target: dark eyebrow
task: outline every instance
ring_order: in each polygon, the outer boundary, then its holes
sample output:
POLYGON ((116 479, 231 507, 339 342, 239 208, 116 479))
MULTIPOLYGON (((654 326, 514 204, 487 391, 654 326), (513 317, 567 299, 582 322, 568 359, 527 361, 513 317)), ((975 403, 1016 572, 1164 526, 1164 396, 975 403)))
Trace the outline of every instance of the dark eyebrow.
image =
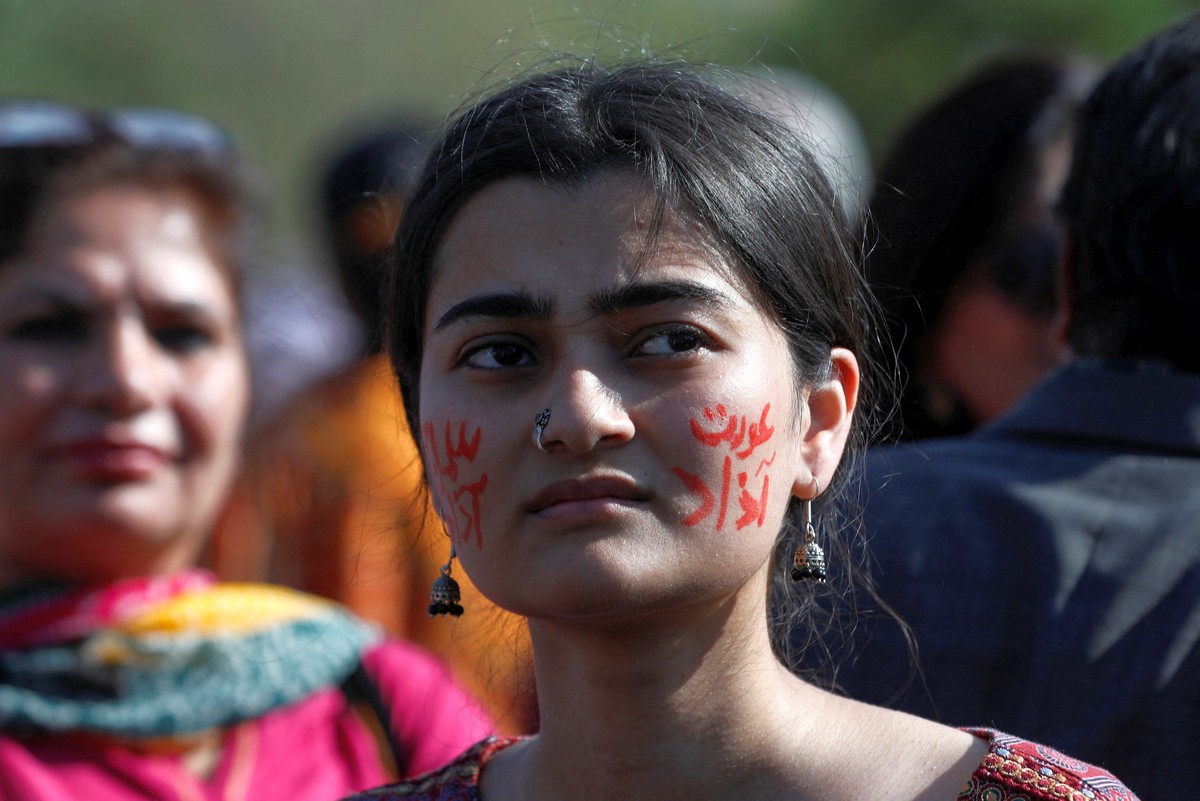
POLYGON ((57 310, 80 310, 88 307, 90 299, 80 293, 66 290, 60 287, 32 286, 25 286, 10 295, 8 299, 13 305, 36 303, 57 310))
POLYGON ((620 287, 600 291, 591 298, 589 306, 600 315, 612 314, 623 310, 654 305, 660 303, 684 300, 698 300, 726 306, 730 301, 728 297, 714 288, 694 282, 680 281, 641 282, 628 284, 620 287))
POLYGON ((440 317, 434 327, 435 331, 440 330, 459 320, 474 317, 513 318, 530 318, 540 320, 549 320, 552 312, 552 306, 549 300, 535 297, 525 292, 504 292, 473 296, 454 305, 440 317))
POLYGON ((165 313, 181 316, 190 319, 215 323, 221 321, 221 316, 213 305, 205 303, 185 300, 179 301, 169 301, 162 304, 161 308, 165 313))

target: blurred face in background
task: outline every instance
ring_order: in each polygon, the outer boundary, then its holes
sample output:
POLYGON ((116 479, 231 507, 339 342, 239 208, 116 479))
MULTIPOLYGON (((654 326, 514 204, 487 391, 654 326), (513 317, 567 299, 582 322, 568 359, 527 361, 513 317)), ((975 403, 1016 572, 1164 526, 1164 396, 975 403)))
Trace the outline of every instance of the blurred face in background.
POLYGON ((204 217, 185 192, 116 185, 62 198, 44 211, 23 252, 0 267, 0 586, 31 577, 96 582, 176 570, 194 562, 227 490, 236 466, 249 390, 237 302, 227 274, 207 244, 204 217))

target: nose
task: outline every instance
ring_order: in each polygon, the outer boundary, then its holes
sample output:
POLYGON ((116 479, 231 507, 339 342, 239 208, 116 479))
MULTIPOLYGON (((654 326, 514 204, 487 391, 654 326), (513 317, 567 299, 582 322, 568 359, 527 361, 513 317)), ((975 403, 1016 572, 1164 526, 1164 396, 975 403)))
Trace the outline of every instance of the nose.
POLYGON ((119 416, 130 416, 151 407, 160 395, 164 383, 163 366, 154 341, 139 322, 121 321, 95 340, 90 357, 77 379, 79 396, 84 405, 105 409, 119 416))
POLYGON ((574 369, 567 372, 555 391, 547 394, 545 407, 550 409, 550 418, 544 427, 541 440, 544 448, 552 453, 561 448, 574 453, 582 453, 624 444, 634 436, 634 425, 621 394, 594 372, 584 369, 574 369))

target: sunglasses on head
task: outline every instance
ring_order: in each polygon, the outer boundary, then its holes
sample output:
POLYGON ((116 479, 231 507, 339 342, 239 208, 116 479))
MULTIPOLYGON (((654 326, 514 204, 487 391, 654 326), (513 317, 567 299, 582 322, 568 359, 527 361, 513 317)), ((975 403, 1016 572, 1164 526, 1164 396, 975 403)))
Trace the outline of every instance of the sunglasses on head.
POLYGON ((39 100, 18 100, 0 103, 0 148, 68 147, 86 145, 99 140, 114 137, 136 147, 191 152, 214 155, 224 155, 233 152, 232 140, 224 130, 209 120, 172 109, 141 107, 95 112, 59 102, 39 100))

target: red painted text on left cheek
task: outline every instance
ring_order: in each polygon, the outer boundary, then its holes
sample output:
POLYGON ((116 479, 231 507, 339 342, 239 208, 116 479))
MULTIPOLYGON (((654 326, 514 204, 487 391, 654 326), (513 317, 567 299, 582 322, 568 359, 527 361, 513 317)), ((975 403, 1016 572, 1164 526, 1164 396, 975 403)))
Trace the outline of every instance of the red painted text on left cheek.
POLYGON ((431 471, 443 518, 455 543, 463 544, 469 541, 473 532, 477 548, 482 549, 483 543, 480 499, 488 483, 487 473, 476 473, 471 467, 477 455, 482 433, 478 425, 469 436, 467 421, 459 421, 456 437, 453 431, 453 424, 447 419, 440 442, 433 422, 425 422, 422 427, 422 439, 426 453, 432 463, 431 471))
POLYGON ((762 475, 773 463, 776 452, 758 449, 769 442, 776 430, 767 423, 770 406, 768 402, 763 408, 757 422, 752 422, 745 416, 729 415, 723 404, 705 408, 702 420, 690 419, 690 428, 695 439, 707 447, 725 450, 718 493, 699 475, 675 466, 673 471, 697 498, 699 506, 682 520, 685 525, 694 526, 710 518, 716 512, 716 530, 724 530, 730 493, 736 479, 738 495, 737 500, 742 513, 733 523, 739 531, 752 523, 761 528, 764 524, 769 490, 769 473, 762 475))

